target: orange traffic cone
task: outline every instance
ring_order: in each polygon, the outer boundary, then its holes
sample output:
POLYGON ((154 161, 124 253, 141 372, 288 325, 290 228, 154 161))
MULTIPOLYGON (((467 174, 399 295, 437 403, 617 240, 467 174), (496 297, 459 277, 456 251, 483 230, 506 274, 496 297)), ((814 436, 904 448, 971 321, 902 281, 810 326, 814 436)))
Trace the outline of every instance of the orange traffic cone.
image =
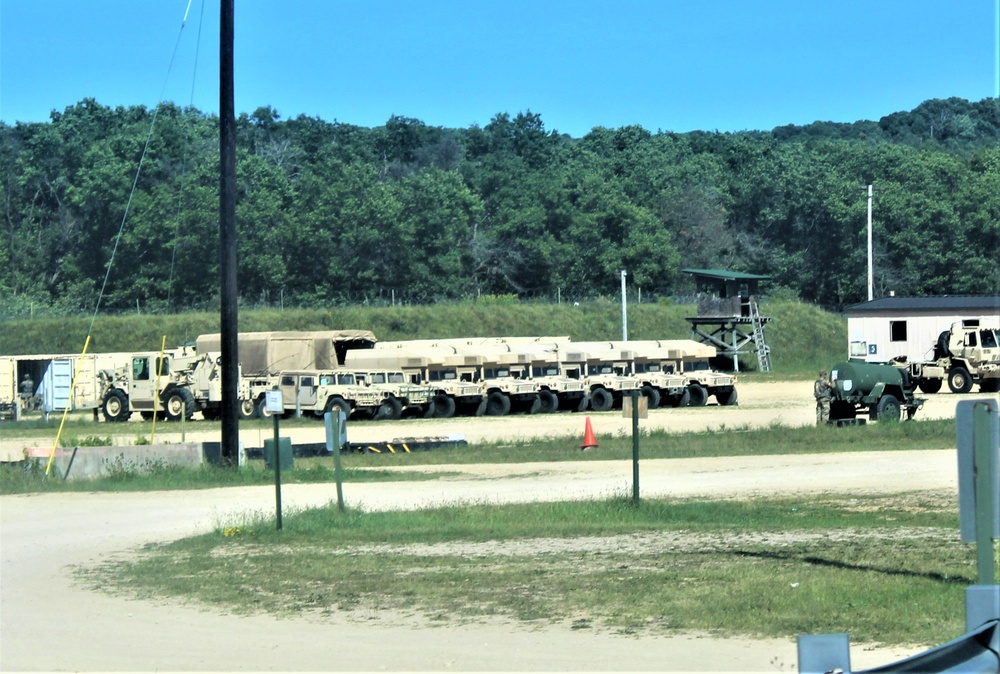
POLYGON ((592 447, 596 448, 598 446, 592 426, 590 418, 588 416, 586 419, 584 440, 581 449, 585 450, 592 447))

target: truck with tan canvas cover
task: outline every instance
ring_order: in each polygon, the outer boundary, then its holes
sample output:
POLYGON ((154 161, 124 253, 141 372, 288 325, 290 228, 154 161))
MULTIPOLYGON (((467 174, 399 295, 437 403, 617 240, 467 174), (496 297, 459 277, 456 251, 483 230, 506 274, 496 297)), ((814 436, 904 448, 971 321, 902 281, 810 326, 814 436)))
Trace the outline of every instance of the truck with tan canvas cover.
MULTIPOLYGON (((350 350, 370 348, 377 340, 371 331, 359 330, 328 330, 324 331, 279 331, 238 333, 239 362, 243 373, 250 375, 298 370, 330 370, 343 366, 345 354, 350 350)), ((196 339, 197 352, 221 352, 221 336, 217 333, 201 335, 196 339)))

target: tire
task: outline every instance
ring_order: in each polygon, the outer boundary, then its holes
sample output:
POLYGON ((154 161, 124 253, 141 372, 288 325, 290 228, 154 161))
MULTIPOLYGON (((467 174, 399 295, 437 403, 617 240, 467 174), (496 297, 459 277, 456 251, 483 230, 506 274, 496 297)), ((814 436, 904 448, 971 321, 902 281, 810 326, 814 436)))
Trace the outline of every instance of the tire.
POLYGON ((890 394, 886 394, 879 399, 876 410, 877 416, 877 420, 881 422, 888 422, 892 423, 899 422, 901 417, 901 410, 899 400, 890 394))
POLYGON ((590 400, 590 407, 595 411, 601 412, 611 410, 614 403, 614 398, 611 392, 604 388, 598 387, 591 391, 590 400))
POLYGON ((738 397, 737 390, 734 388, 727 392, 718 392, 714 395, 721 406, 734 406, 738 404, 738 397))
POLYGON ((131 416, 128 399, 125 393, 119 389, 113 389, 106 394, 102 406, 102 410, 106 421, 116 423, 126 422, 131 416))
POLYGON ((420 417, 424 419, 429 419, 435 416, 436 409, 436 405, 434 400, 432 400, 427 403, 421 408, 420 417))
POLYGON ((339 396, 333 396, 328 399, 326 404, 324 407, 325 412, 333 412, 338 409, 344 412, 345 417, 349 418, 352 413, 351 404, 339 396))
POLYGON ((981 393, 995 393, 1000 391, 1000 379, 984 379, 980 381, 979 387, 981 393))
POLYGON ((964 367, 957 366, 950 369, 948 373, 948 386, 953 393, 967 393, 972 390, 973 382, 972 377, 964 367))
POLYGON ((559 404, 558 396, 554 392, 547 390, 539 391, 538 397, 540 401, 540 407, 539 412, 543 414, 547 414, 555 412, 558 408, 559 404))
POLYGON ((641 395, 647 399, 647 409, 656 409, 661 404, 661 396, 659 390, 649 385, 644 385, 641 389, 641 395))
POLYGON ((509 396, 499 391, 495 391, 488 394, 487 401, 486 415, 491 416, 505 416, 510 412, 511 406, 511 402, 509 396))
POLYGON ((690 402, 690 392, 686 387, 681 395, 671 395, 668 399, 668 404, 672 407, 676 408, 689 406, 690 402))
POLYGON ((927 394, 933 394, 939 392, 942 387, 942 379, 923 379, 919 381, 918 386, 921 391, 927 394))
POLYGON ((689 405, 693 407, 698 407, 703 406, 707 403, 708 397, 707 391, 701 384, 693 383, 688 386, 689 398, 689 405))
POLYGON ((173 388, 164 394, 162 402, 164 408, 163 412, 167 421, 179 421, 182 417, 186 420, 191 419, 195 411, 195 402, 194 397, 190 390, 186 388, 173 388))
POLYGON ((256 411, 255 406, 252 400, 238 400, 238 419, 245 420, 253 419, 256 415, 256 411))
POLYGON ((839 420, 856 419, 857 410, 855 406, 847 401, 839 400, 835 400, 831 402, 829 418, 831 422, 835 422, 839 420))
POLYGON ((455 415, 456 405, 455 400, 451 397, 442 393, 435 396, 433 400, 435 409, 434 414, 434 418, 450 418, 455 415))
POLYGON ((266 396, 262 395, 255 405, 255 414, 256 418, 265 419, 271 419, 272 413, 266 409, 266 396))
POLYGON ((395 420, 401 418, 403 406, 399 400, 393 396, 388 396, 381 404, 375 416, 376 420, 395 420))
POLYGON ((540 396, 536 394, 531 398, 531 402, 525 407, 525 413, 529 415, 537 414, 541 411, 542 405, 541 401, 540 396))
POLYGON ((575 412, 581 413, 586 411, 590 405, 590 398, 585 392, 580 398, 576 406, 571 410, 575 412))

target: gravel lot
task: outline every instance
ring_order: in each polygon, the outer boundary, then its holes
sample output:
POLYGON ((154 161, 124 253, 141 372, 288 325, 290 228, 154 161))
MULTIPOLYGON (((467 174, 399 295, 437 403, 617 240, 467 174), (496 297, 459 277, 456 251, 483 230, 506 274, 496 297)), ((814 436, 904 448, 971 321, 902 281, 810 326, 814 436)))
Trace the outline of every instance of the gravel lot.
MULTIPOLYGON (((172 602, 120 599, 85 590, 72 582, 70 570, 143 545, 202 532, 242 513, 273 510, 274 488, 256 487, 185 492, 0 496, 0 645, 0 668, 4 671, 44 670, 109 671, 735 671, 797 671, 794 640, 727 639, 698 634, 669 637, 628 637, 561 626, 536 627, 500 622, 431 628, 400 616, 375 614, 279 619, 266 616, 234 617, 172 602)), ((936 492, 946 498, 958 498, 954 449, 887 453, 874 450, 867 453, 713 459, 646 460, 640 464, 643 495, 744 497, 775 494, 936 492)), ((412 508, 467 501, 516 502, 604 496, 631 488, 630 462, 569 462, 543 466, 435 466, 460 475, 428 482, 345 484, 347 504, 371 510, 412 508)), ((679 430, 783 424, 804 426, 814 419, 808 383, 741 384, 739 407, 655 410, 643 424, 679 430)), ((461 432, 471 441, 483 437, 583 436, 584 415, 357 424, 350 428, 352 442, 461 432)), ((282 496, 287 509, 326 504, 336 497, 333 485, 284 485, 282 496)), ((888 663, 913 652, 854 644, 851 665, 860 668, 888 663)), ((630 421, 614 413, 591 415, 597 437, 630 432, 630 421)), ((957 400, 976 397, 936 394, 920 413, 921 418, 953 416, 957 400)), ((320 440, 321 428, 297 431, 295 441, 320 440)), ((25 441, 0 438, 9 453, 25 441)), ((259 444, 243 433, 247 446, 259 444)))

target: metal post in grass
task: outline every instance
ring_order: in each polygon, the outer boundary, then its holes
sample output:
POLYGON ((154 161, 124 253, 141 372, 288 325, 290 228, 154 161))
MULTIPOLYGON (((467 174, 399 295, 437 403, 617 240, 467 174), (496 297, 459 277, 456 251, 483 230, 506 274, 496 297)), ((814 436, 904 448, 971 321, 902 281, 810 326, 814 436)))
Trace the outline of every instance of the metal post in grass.
POLYGON ((280 415, 283 408, 282 395, 278 389, 271 391, 267 391, 265 401, 266 409, 271 412, 273 420, 274 435, 273 458, 275 474, 276 520, 277 530, 282 530, 281 486, 280 467, 281 462, 280 455, 279 420, 280 415))
POLYGON ((957 443, 959 466, 959 487, 960 529, 963 542, 977 544, 978 585, 992 585, 996 584, 994 541, 1000 537, 1000 420, 997 400, 973 400, 958 402, 956 409, 957 443))
POLYGON ((632 432, 633 440, 632 444, 633 466, 633 504, 638 507, 640 498, 639 493, 639 390, 631 390, 632 414, 632 432))
POLYGON ((341 451, 342 423, 341 417, 344 413, 338 406, 333 413, 329 411, 324 414, 324 418, 326 427, 327 445, 327 449, 333 454, 334 459, 335 475, 338 503, 338 510, 343 513, 345 509, 342 486, 342 467, 340 449, 341 451))

